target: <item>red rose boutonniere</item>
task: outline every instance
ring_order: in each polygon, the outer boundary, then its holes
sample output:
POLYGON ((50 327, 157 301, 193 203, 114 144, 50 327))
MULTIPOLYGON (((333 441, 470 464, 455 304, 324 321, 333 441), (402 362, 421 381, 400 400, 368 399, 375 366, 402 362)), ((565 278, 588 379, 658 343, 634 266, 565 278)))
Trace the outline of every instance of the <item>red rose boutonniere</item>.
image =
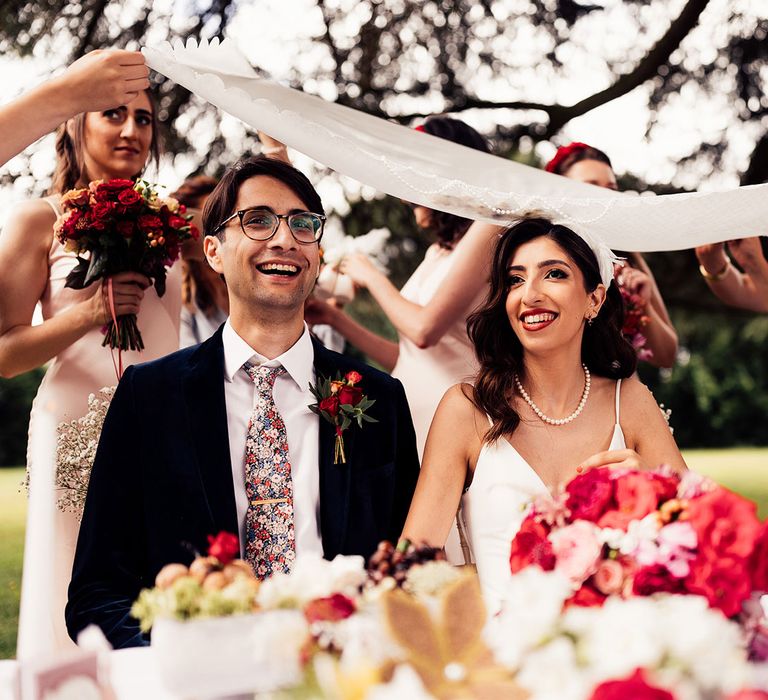
POLYGON ((332 380, 322 376, 316 385, 309 384, 310 390, 317 401, 308 408, 335 426, 335 435, 334 464, 345 463, 346 459, 344 449, 343 432, 351 425, 353 420, 362 428, 363 422, 378 422, 365 413, 376 401, 369 399, 358 385, 362 380, 362 375, 355 371, 349 371, 344 377, 332 380))

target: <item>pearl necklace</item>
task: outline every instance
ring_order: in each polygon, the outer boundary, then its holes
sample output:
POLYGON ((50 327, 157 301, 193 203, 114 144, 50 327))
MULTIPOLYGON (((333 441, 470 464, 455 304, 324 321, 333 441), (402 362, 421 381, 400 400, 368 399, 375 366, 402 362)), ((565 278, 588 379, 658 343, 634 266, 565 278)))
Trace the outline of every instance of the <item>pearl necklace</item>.
POLYGON ((586 404, 590 392, 591 380, 590 373, 586 365, 582 365, 585 376, 585 383, 583 392, 579 403, 575 411, 567 417, 560 419, 553 419, 544 414, 533 401, 522 385, 517 374, 514 375, 514 379, 517 389, 524 400, 541 420, 552 425, 563 425, 572 422, 582 411, 586 404))

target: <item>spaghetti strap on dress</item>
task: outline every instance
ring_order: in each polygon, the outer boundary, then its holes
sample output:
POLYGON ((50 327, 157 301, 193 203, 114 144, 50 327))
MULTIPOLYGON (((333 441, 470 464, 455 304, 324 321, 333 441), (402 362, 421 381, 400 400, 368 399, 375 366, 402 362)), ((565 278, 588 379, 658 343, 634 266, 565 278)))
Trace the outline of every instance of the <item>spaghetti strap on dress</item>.
MULTIPOLYGON (((535 470, 508 440, 501 438, 495 442, 484 444, 479 455, 471 485, 463 495, 461 512, 489 614, 497 613, 505 596, 506 585, 510 578, 509 559, 511 541, 519 529, 525 516, 526 504, 536 496, 549 496, 549 490, 535 470)), ((627 446, 620 424, 620 393, 621 379, 616 382, 615 407, 615 422, 609 449, 623 449, 627 446)))

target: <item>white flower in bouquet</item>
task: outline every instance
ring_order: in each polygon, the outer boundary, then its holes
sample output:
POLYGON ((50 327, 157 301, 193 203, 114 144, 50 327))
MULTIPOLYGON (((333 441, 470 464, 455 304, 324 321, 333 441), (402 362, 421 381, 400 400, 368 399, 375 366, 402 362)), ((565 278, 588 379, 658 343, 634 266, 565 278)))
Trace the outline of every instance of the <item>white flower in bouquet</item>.
POLYGON ((660 524, 654 512, 639 520, 634 520, 630 521, 626 533, 620 543, 619 550, 622 554, 633 556, 642 556, 642 552, 656 551, 656 539, 659 532, 660 524))
POLYGON ((403 587, 408 592, 422 599, 439 595, 449 584, 454 582, 462 575, 459 569, 446 561, 438 560, 427 562, 420 566, 412 567, 408 572, 403 587))
POLYGON ((384 257, 384 248, 391 233, 387 228, 378 228, 358 237, 346 236, 342 233, 335 235, 329 230, 323 240, 323 259, 325 263, 322 269, 315 288, 315 295, 322 299, 334 298, 341 303, 347 303, 355 297, 354 285, 349 277, 340 273, 338 267, 344 257, 357 253, 366 254, 382 272, 386 273, 386 261, 384 257))
POLYGON ((354 237, 341 234, 331 237, 327 237, 323 240, 324 256, 324 261, 331 267, 338 265, 344 257, 356 253, 361 253, 367 255, 382 266, 385 244, 392 234, 387 227, 373 229, 363 235, 354 237))
POLYGON ((387 633, 383 621, 380 610, 375 607, 365 607, 353 615, 335 624, 334 641, 342 651, 340 662, 342 668, 351 669, 357 666, 372 665, 376 667, 384 666, 389 660, 401 658, 402 654, 400 649, 387 633))
POLYGON ((664 650, 659 643, 659 609, 651 598, 634 598, 626 600, 611 597, 602 606, 585 608, 574 606, 566 611, 562 619, 562 628, 565 634, 572 634, 577 640, 578 654, 588 669, 589 674, 595 682, 628 676, 637 668, 654 668, 663 660, 664 650))
POLYGON ((516 677, 517 682, 530 693, 533 700, 586 700, 592 687, 577 663, 576 650, 572 641, 566 637, 559 637, 527 655, 524 666, 516 677))
POLYGON ((428 693, 415 670, 410 665, 402 664, 396 668, 392 678, 389 683, 376 685, 366 693, 364 700, 434 700, 433 696, 428 693))
POLYGON ((492 650, 497 661, 513 670, 519 667, 525 653, 552 635, 559 620, 564 602, 572 593, 572 586, 566 577, 556 572, 545 572, 536 567, 530 567, 510 577, 503 597, 504 602, 500 613, 489 621, 484 632, 485 641, 492 650))
POLYGON ((366 579, 366 574, 363 556, 345 556, 339 555, 329 562, 321 557, 313 555, 298 556, 290 574, 275 573, 260 586, 257 599, 258 604, 265 609, 288 608, 302 607, 312 600, 329 596, 336 592, 352 598, 356 597, 359 589, 366 579))
POLYGON ((724 617, 718 610, 712 610, 704 596, 667 596, 658 598, 654 617, 658 627, 658 644, 666 649, 666 664, 673 668, 686 668, 700 688, 733 692, 748 684, 748 669, 742 634, 738 624, 724 617))
POLYGON ((286 678, 295 677, 297 681, 301 675, 301 666, 300 662, 302 650, 309 636, 309 627, 302 613, 298 611, 288 610, 280 610, 266 613, 269 617, 269 624, 266 629, 263 624, 253 626, 251 637, 251 652, 254 662, 261 663, 268 658, 271 671, 276 678, 286 678))
POLYGON ((104 420, 116 387, 102 387, 97 393, 88 395, 88 410, 85 415, 72 421, 60 423, 57 428, 56 475, 56 487, 60 493, 57 503, 58 508, 63 512, 71 512, 81 519, 92 468, 104 420))

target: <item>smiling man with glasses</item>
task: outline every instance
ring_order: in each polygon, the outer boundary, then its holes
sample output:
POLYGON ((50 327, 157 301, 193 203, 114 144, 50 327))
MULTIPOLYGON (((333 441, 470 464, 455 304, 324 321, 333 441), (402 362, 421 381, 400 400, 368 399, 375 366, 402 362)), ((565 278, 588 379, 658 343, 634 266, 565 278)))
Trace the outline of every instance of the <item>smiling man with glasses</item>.
POLYGON ((296 556, 350 554, 371 555, 381 540, 399 538, 419 473, 413 425, 401 384, 384 373, 327 349, 310 335, 304 320, 304 306, 320 271, 319 245, 325 221, 323 205, 307 177, 287 163, 259 156, 230 168, 208 199, 203 215, 205 253, 211 267, 226 279, 231 316, 210 340, 156 361, 129 368, 120 383, 105 421, 83 517, 67 607, 67 625, 72 637, 91 622, 99 625, 115 648, 148 643, 128 611, 141 588, 152 586, 157 572, 168 562, 190 562, 194 552, 207 549, 207 536, 223 530, 240 535, 241 553, 261 578, 291 569, 296 556), (366 411, 376 422, 353 425, 344 433, 346 463, 334 463, 334 427, 307 408, 315 401, 308 387, 321 377, 338 378, 352 371, 361 374, 360 388, 375 403, 366 411))

